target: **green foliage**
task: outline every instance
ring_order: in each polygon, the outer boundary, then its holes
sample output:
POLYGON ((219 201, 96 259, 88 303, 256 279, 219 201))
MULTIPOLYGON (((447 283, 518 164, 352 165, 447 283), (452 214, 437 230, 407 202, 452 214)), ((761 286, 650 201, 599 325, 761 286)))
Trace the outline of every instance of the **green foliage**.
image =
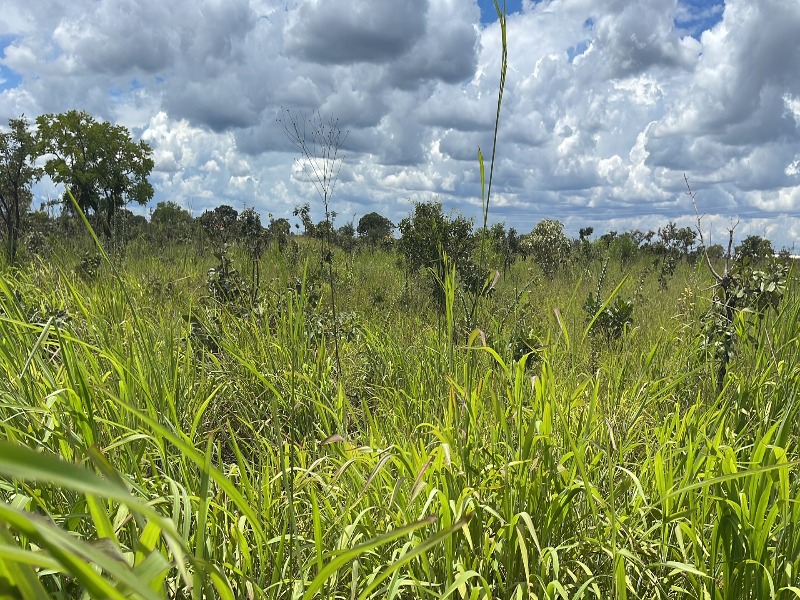
POLYGON ((271 214, 269 217, 270 220, 266 232, 268 242, 277 244, 280 252, 283 252, 290 240, 291 232, 291 226, 288 220, 283 218, 274 219, 271 214))
POLYGON ((738 344, 743 343, 742 337, 746 336, 751 341, 758 332, 762 318, 768 310, 777 311, 786 291, 790 266, 774 260, 762 269, 754 269, 750 258, 745 258, 736 262, 719 282, 716 288, 712 305, 702 319, 703 327, 700 335, 702 348, 713 356, 719 365, 717 375, 717 389, 721 391, 729 363, 735 358, 738 344))
POLYGON ((631 264, 634 259, 638 257, 639 253, 639 243, 636 239, 636 236, 631 232, 625 232, 614 237, 609 245, 608 254, 617 261, 626 266, 631 264))
MULTIPOLYGON (((593 290, 566 275, 532 281, 527 264, 515 263, 478 316, 492 326, 459 344, 442 334, 433 307, 405 301, 395 254, 380 249, 352 257, 353 283, 340 286, 342 309, 333 323, 322 272, 276 258, 264 264, 267 284, 259 311, 235 291, 233 267, 206 289, 207 257, 190 253, 187 261, 173 261, 174 247, 155 254, 144 245, 113 269, 102 268, 91 282, 65 275, 65 254, 0 275, 0 578, 13 597, 149 596, 291 598, 314 597, 417 598, 433 590, 438 596, 494 599, 536 596, 607 598, 624 592, 628 598, 762 598, 797 585, 800 511, 796 507, 800 413, 792 399, 800 366, 800 305, 796 281, 742 275, 749 294, 767 294, 763 313, 740 313, 762 323, 745 338, 737 320, 737 356, 728 369, 731 383, 718 398, 707 365, 694 361, 691 314, 675 315, 678 288, 707 286, 685 262, 675 270, 676 284, 660 294, 654 277, 636 307, 637 323, 621 344, 608 343, 601 328, 588 336, 581 303, 588 293, 613 309, 626 288, 593 290), (333 366, 331 337, 341 336, 342 372, 333 366), (155 279, 172 285, 169 295, 146 283, 155 279), (777 313, 768 295, 783 290, 777 313), (375 307, 373 289, 385 295, 375 307)), ((611 259, 602 279, 615 281, 623 265, 611 259)), ((300 255, 314 256, 317 241, 302 239, 300 255)))
POLYGON ((737 259, 745 259, 760 260, 772 258, 774 254, 774 250, 770 241, 757 235, 748 235, 735 250, 737 259))
POLYGON ((550 278, 554 277, 557 271, 569 260, 571 247, 569 239, 563 232, 563 224, 556 220, 546 219, 539 222, 531 232, 526 235, 523 242, 527 252, 541 269, 544 274, 550 278))
POLYGON ((481 291, 485 276, 478 271, 471 258, 477 242, 472 234, 472 221, 460 215, 452 216, 444 214, 442 204, 437 201, 415 203, 412 214, 400 221, 399 228, 401 235, 398 245, 398 250, 405 262, 406 267, 412 274, 424 269, 431 274, 430 285, 437 304, 444 308, 444 291, 443 284, 446 274, 445 255, 456 266, 456 270, 468 289, 474 292, 481 291))
POLYGON ((98 254, 92 253, 85 253, 82 257, 76 269, 76 272, 84 281, 91 282, 96 280, 99 274, 102 262, 101 258, 98 254))
POLYGON ((504 273, 507 273, 518 257, 524 254, 522 239, 518 234, 516 229, 512 227, 507 230, 505 228, 504 223, 496 223, 489 231, 489 235, 491 242, 491 247, 495 254, 500 257, 504 273))
POLYGON ((623 298, 619 293, 619 286, 608 299, 603 299, 602 290, 607 273, 608 259, 606 259, 603 264, 596 290, 588 296, 583 306, 586 321, 588 325, 588 332, 593 335, 601 334, 607 343, 622 338, 627 329, 633 322, 634 305, 632 300, 623 298))
POLYGON ((218 247, 235 240, 237 236, 238 213, 235 209, 228 205, 220 205, 213 209, 204 211, 199 218, 199 223, 203 230, 210 238, 215 247, 218 247))
POLYGON ((23 234, 23 225, 32 200, 31 185, 41 177, 41 170, 35 164, 37 153, 34 137, 29 129, 27 120, 23 117, 19 119, 10 119, 8 132, 0 132, 0 221, 5 239, 5 252, 9 263, 14 264, 17 259, 18 244, 23 234))
MULTIPOLYGON (((132 140, 129 132, 125 127, 97 121, 87 113, 73 110, 66 113, 42 115, 36 119, 38 151, 40 155, 51 155, 43 168, 54 182, 61 184, 74 195, 78 205, 84 213, 98 215, 103 232, 110 238, 112 234, 113 221, 118 209, 131 202, 144 204, 152 198, 154 191, 147 179, 154 166, 151 149, 143 140, 137 143, 132 140)), ((65 209, 71 210, 65 193, 65 209)))
POLYGON ((375 212, 371 212, 360 218, 356 230, 360 238, 373 246, 382 242, 391 236, 395 226, 390 220, 375 212))
POLYGON ((250 296, 250 290, 238 271, 233 266, 232 259, 228 256, 228 245, 224 245, 213 254, 218 259, 218 264, 208 270, 206 281, 207 290, 211 297, 218 302, 233 307, 243 307, 250 296))
POLYGON ((238 215, 238 219, 236 233, 246 252, 251 261, 258 261, 261 257, 266 246, 266 233, 261 224, 260 215, 252 208, 247 208, 238 215))
POLYGON ((188 241, 191 237, 194 226, 194 221, 189 211, 182 208, 175 202, 171 201, 160 201, 151 214, 150 221, 155 236, 162 244, 169 240, 188 241))
POLYGON ((303 233, 308 236, 315 236, 315 226, 310 215, 310 206, 309 202, 304 204, 295 206, 293 212, 293 216, 300 218, 303 226, 303 233))

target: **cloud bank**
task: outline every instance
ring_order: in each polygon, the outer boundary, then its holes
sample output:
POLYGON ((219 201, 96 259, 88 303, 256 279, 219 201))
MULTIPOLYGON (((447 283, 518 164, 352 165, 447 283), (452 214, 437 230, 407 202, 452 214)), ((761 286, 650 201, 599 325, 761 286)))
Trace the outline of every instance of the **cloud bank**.
MULTIPOLYGON (((346 158, 332 206, 342 223, 375 210, 396 221, 409 213, 410 202, 437 198, 471 217, 480 213, 477 149, 490 153, 496 109, 501 49, 499 24, 489 21, 474 0, 399 0, 388 4, 357 0, 175 0, 76 0, 70 4, 8 0, 0 20, 0 120, 77 108, 122 124, 154 147, 156 200, 174 200, 196 212, 223 202, 289 217, 295 204, 310 202, 316 218, 322 217, 316 192, 294 163, 297 155, 277 121, 286 110, 335 117, 348 134, 344 150, 346 158)), ((633 3, 623 0, 526 0, 508 19, 509 67, 501 116, 491 218, 528 232, 541 218, 560 218, 574 235, 581 226, 593 226, 596 231, 655 228, 672 219, 685 226, 694 223, 693 208, 685 193, 684 172, 690 177, 714 241, 720 241, 731 219, 740 219, 739 235, 762 234, 789 248, 800 235, 800 4, 793 0, 649 0, 633 3)))

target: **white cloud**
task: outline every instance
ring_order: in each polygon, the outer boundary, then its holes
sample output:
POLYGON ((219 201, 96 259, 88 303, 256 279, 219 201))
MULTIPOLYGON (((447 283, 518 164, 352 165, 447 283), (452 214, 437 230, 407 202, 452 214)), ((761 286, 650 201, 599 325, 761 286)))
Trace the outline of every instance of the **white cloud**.
MULTIPOLYGON (((277 121, 286 112, 334 116, 349 133, 343 151, 346 159, 331 208, 347 216, 378 210, 396 222, 409 212, 409 200, 439 199, 471 216, 479 213, 478 146, 489 163, 499 80, 500 30, 497 24, 482 28, 478 6, 471 0, 403 0, 386 4, 359 0, 174 0, 76 0, 70 3, 7 1, 0 19, 0 33, 6 41, 0 65, 23 79, 0 92, 0 119, 77 109, 124 124, 154 147, 156 201, 170 198, 199 211, 223 202, 289 217, 294 204, 309 201, 320 216, 316 192, 296 165, 297 154, 277 121)), ((754 231, 771 231, 779 245, 790 245, 798 231, 800 205, 800 4, 793 0, 730 0, 726 2, 545 0, 525 3, 508 21, 509 66, 501 115, 491 217, 529 231, 541 217, 561 218, 571 233, 588 223, 597 229, 654 228, 670 219, 691 225, 694 212, 684 193, 683 173, 690 177, 702 206, 721 232, 734 217, 754 231)))

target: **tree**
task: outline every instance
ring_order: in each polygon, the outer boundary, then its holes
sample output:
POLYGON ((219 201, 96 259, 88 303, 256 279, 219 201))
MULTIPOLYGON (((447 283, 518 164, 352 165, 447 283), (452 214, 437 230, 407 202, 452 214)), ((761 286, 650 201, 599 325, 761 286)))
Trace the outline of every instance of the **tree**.
POLYGON ((472 221, 458 214, 454 219, 444 214, 442 204, 437 201, 429 201, 415 204, 412 214, 401 221, 399 225, 401 236, 398 245, 407 267, 411 273, 430 268, 432 275, 432 289, 436 300, 440 307, 444 307, 444 292, 441 283, 445 279, 446 269, 444 254, 456 265, 456 269, 465 287, 471 291, 480 290, 485 279, 470 257, 475 249, 476 240, 472 233, 472 221))
POLYGON ((232 240, 236 235, 238 216, 238 211, 228 205, 221 205, 211 210, 207 210, 203 212, 199 219, 200 224, 203 229, 212 239, 214 243, 223 244, 232 240))
POLYGON ((506 232, 504 223, 496 223, 488 230, 489 238, 492 250, 502 261, 504 275, 517 258, 517 257, 523 254, 523 250, 520 237, 515 228, 511 227, 506 232))
POLYGON ((291 232, 291 227, 289 221, 285 218, 274 219, 270 213, 269 217, 270 221, 266 233, 268 242, 277 242, 279 251, 283 251, 289 240, 291 232))
POLYGON ((552 278, 560 267, 569 259, 571 245, 569 239, 563 232, 563 224, 557 220, 545 219, 538 223, 534 229, 526 236, 525 243, 529 253, 548 278, 552 278))
POLYGON ((697 233, 690 227, 685 227, 680 229, 676 233, 676 242, 680 247, 681 251, 684 256, 689 256, 690 253, 697 240, 697 233))
POLYGON ((187 237, 191 231, 193 222, 191 214, 186 210, 182 208, 174 201, 161 201, 157 205, 151 216, 151 225, 159 235, 161 239, 168 237, 171 239, 181 239, 187 237))
MULTIPOLYGON (((295 205, 293 212, 293 216, 300 218, 302 223, 305 235, 314 237, 315 233, 315 227, 310 215, 310 203, 306 203, 302 205, 295 205)), ((296 227, 300 227, 296 223, 296 227)))
POLYGON ((395 226, 390 220, 376 212, 371 212, 361 217, 356 230, 359 236, 370 244, 374 245, 381 242, 391 235, 395 226))
POLYGON ((143 140, 137 143, 132 140, 129 132, 125 127, 97 121, 87 113, 73 110, 66 113, 42 115, 36 119, 38 129, 37 138, 39 154, 50 155, 44 167, 45 171, 55 183, 63 184, 66 188, 64 201, 69 210, 67 191, 72 193, 78 205, 84 213, 96 215, 106 236, 111 238, 116 210, 133 201, 143 205, 152 198, 154 191, 147 179, 153 168, 152 150, 143 140))
POLYGON ((237 237, 243 244, 248 254, 252 261, 257 261, 261 256, 265 247, 266 238, 265 231, 261 223, 260 215, 254 208, 250 207, 241 212, 238 216, 237 227, 237 237))
POLYGON ((13 264, 16 260, 18 244, 22 229, 24 216, 29 210, 32 199, 31 186, 41 175, 41 170, 34 165, 37 156, 34 137, 28 128, 27 120, 23 117, 9 120, 9 132, 0 133, 0 217, 6 238, 6 254, 9 262, 13 264))
POLYGON ((770 240, 761 237, 757 235, 750 235, 745 238, 740 245, 735 248, 737 258, 750 258, 754 260, 758 260, 772 257, 775 254, 770 240))

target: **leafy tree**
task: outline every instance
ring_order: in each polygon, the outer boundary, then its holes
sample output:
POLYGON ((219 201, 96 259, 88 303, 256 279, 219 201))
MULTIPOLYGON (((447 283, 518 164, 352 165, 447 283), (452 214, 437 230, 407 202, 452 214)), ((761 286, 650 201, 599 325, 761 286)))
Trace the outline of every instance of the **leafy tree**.
POLYGON ((228 205, 221 205, 211 210, 207 210, 203 212, 199 219, 200 224, 203 229, 212 239, 216 244, 223 244, 233 240, 236 236, 237 231, 238 211, 228 205))
POLYGON ((536 226, 525 238, 525 244, 529 253, 547 277, 552 278, 560 267, 569 259, 571 243, 563 231, 563 224, 556 220, 546 219, 539 222, 536 226))
POLYGON ((771 243, 769 240, 757 235, 750 235, 744 239, 740 245, 736 247, 736 258, 750 258, 754 260, 758 260, 773 257, 774 251, 771 243))
POLYGON ((688 256, 697 240, 697 234, 695 230, 690 227, 685 227, 680 229, 676 233, 676 242, 680 248, 681 253, 685 256, 688 256))
POLYGON ((617 236, 617 231, 611 231, 606 233, 600 236, 599 240, 605 245, 607 250, 611 243, 617 236))
POLYGON ((504 223, 497 223, 489 230, 489 234, 492 250, 501 257, 503 266, 503 272, 506 273, 517 257, 524 253, 521 239, 515 228, 511 227, 506 232, 504 223))
POLYGON ((459 215, 452 219, 443 213, 442 203, 436 201, 415 203, 412 214, 401 221, 399 227, 401 234, 400 249, 411 271, 415 272, 424 268, 433 268, 440 275, 444 276, 442 257, 444 251, 456 265, 468 258, 474 247, 474 240, 472 234, 472 222, 459 215))
POLYGON ((440 282, 445 280, 445 268, 444 253, 455 264, 458 273, 468 288, 480 287, 484 279, 476 275, 477 269, 471 259, 471 255, 475 247, 475 239, 472 233, 472 221, 458 215, 454 218, 444 215, 441 202, 429 201, 415 204, 411 215, 403 219, 399 225, 401 236, 398 244, 402 255, 410 272, 414 273, 420 270, 430 269, 432 276, 432 286, 435 297, 440 306, 444 306, 444 293, 440 282))
POLYGON ((720 260, 724 258, 725 254, 725 250, 721 244, 713 244, 705 250, 706 255, 711 259, 720 260))
POLYGON ((261 224, 260 215, 251 207, 246 209, 239 214, 236 227, 239 240, 243 244, 249 258, 251 267, 250 280, 251 300, 255 303, 260 283, 260 259, 266 246, 267 239, 265 231, 261 224))
POLYGON ((628 265, 637 255, 639 250, 639 243, 633 233, 629 232, 625 232, 616 236, 611 243, 609 247, 609 254, 618 260, 624 265, 628 265))
POLYGON ((341 248, 347 252, 351 252, 355 249, 357 244, 356 239, 356 229, 351 221, 338 228, 336 232, 336 242, 341 248))
MULTIPOLYGON (((137 143, 132 140, 129 132, 125 127, 97 121, 87 113, 73 110, 66 113, 43 115, 37 118, 38 153, 50 156, 43 168, 55 183, 63 184, 74 195, 79 207, 86 213, 98 215, 104 234, 111 238, 114 217, 118 209, 133 201, 143 205, 152 198, 154 191, 147 179, 154 166, 151 149, 143 140, 137 143)), ((65 192, 65 206, 70 206, 65 192)))
POLYGON ((262 256, 265 245, 266 238, 264 229, 261 224, 260 215, 256 212, 254 208, 250 207, 241 212, 238 216, 237 225, 237 236, 244 245, 249 257, 254 261, 258 260, 262 256))
POLYGON ((288 220, 285 218, 274 219, 270 214, 270 221, 266 233, 268 242, 277 242, 280 251, 283 251, 290 238, 291 232, 291 226, 288 220))
POLYGON ((6 255, 12 265, 16 260, 18 244, 22 229, 24 216, 29 210, 32 198, 31 186, 41 175, 41 170, 34 165, 37 156, 34 138, 28 127, 27 119, 23 118, 9 120, 9 132, 0 133, 0 217, 6 239, 6 255))
POLYGON ((332 222, 324 219, 320 221, 313 226, 313 237, 323 240, 334 239, 335 237, 335 228, 332 222))
POLYGON ((310 206, 309 202, 304 204, 295 206, 293 212, 293 216, 300 218, 302 223, 305 235, 314 236, 315 232, 315 227, 310 215, 310 206))
POLYGON ((182 208, 174 201, 161 201, 157 205, 152 214, 150 219, 151 225, 162 240, 168 237, 172 239, 179 239, 187 237, 192 229, 193 219, 189 211, 182 208))
POLYGON ((148 227, 147 219, 141 215, 137 215, 125 208, 118 208, 115 217, 115 225, 116 235, 120 242, 126 243, 137 238, 141 237, 146 234, 148 227))
POLYGON ((395 226, 390 220, 376 212, 371 212, 361 217, 356 230, 360 238, 366 240, 369 244, 374 245, 381 242, 391 235, 395 226))

